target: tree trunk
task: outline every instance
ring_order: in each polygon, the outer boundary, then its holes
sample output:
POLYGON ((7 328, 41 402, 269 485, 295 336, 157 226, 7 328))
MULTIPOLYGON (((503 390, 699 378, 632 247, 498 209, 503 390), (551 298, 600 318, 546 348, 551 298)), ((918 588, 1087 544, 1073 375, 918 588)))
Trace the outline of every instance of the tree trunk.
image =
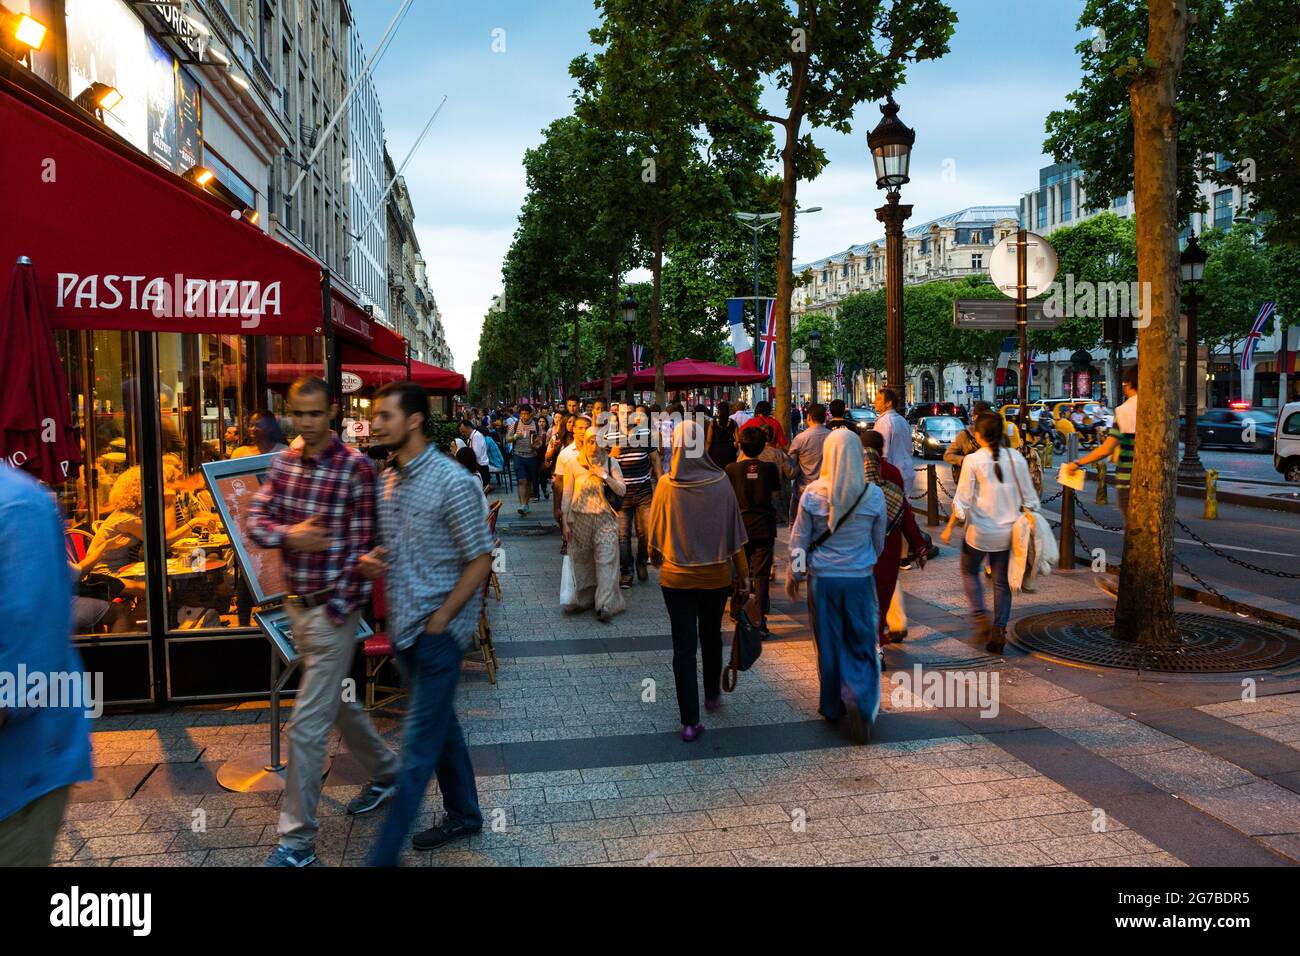
POLYGON ((569 393, 564 396, 566 401, 570 394, 579 395, 582 378, 582 368, 580 344, 580 315, 579 304, 575 299, 573 306, 573 338, 572 347, 573 363, 572 367, 573 373, 573 379, 569 386, 569 393))
POLYGON ((610 272, 612 277, 611 300, 609 318, 609 324, 606 337, 606 341, 603 392, 604 406, 607 411, 612 407, 613 350, 617 329, 617 322, 619 299, 619 290, 620 276, 616 268, 610 272))
POLYGON ((1137 419, 1136 445, 1114 629, 1115 638, 1143 644, 1165 644, 1177 641, 1173 619, 1172 556, 1176 469, 1171 465, 1178 461, 1178 351, 1179 281, 1176 160, 1177 124, 1175 113, 1176 90, 1186 43, 1188 20, 1185 0, 1148 0, 1147 65, 1130 85, 1134 132, 1134 183, 1139 281, 1151 289, 1150 325, 1138 331, 1140 412, 1137 419))
POLYGON ((780 206, 780 232, 776 268, 777 278, 774 308, 774 321, 776 336, 776 353, 774 374, 775 414, 777 420, 787 429, 790 423, 791 379, 790 373, 791 357, 791 329, 790 314, 793 289, 792 263, 797 189, 796 166, 796 152, 802 115, 794 112, 785 125, 786 139, 782 154, 783 179, 780 206))
POLYGON ((664 358, 661 348, 660 321, 661 299, 661 279, 663 260, 663 226, 660 222, 655 228, 654 239, 653 285, 651 321, 652 346, 655 356, 655 387, 656 401, 662 409, 666 404, 666 398, 664 372, 664 358))

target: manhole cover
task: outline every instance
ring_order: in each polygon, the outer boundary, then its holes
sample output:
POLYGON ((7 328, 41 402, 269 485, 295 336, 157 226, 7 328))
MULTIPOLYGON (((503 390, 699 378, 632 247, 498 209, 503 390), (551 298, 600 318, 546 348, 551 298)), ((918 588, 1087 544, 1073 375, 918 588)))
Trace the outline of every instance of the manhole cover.
POLYGON ((1025 649, 1076 662, 1108 667, 1175 673, 1216 673, 1254 671, 1280 668, 1300 661, 1300 642, 1278 630, 1261 625, 1215 616, 1190 613, 1175 613, 1175 623, 1180 639, 1179 644, 1163 647, 1137 645, 1112 638, 1113 611, 1106 609, 1086 609, 1037 614, 1014 623, 1013 642, 1025 649))

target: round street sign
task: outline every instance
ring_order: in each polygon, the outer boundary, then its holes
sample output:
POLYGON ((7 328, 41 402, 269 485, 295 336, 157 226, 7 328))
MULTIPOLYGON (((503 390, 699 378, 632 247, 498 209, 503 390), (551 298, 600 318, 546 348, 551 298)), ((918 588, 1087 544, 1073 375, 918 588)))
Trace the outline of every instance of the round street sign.
MULTIPOLYGON (((1046 291, 1056 277, 1058 266, 1058 257, 1052 245, 1044 238, 1031 232, 1027 234, 1026 297, 1032 299, 1046 291)), ((997 244, 990 257, 989 266, 990 279, 1005 296, 1017 298, 1017 234, 1013 232, 997 244)))
POLYGON ((797 364, 803 364, 806 360, 806 354, 804 348, 796 348, 792 354, 792 360, 797 364))
POLYGON ((343 393, 348 394, 354 393, 358 391, 362 388, 363 384, 361 377, 355 373, 344 371, 342 374, 342 383, 341 385, 343 393))

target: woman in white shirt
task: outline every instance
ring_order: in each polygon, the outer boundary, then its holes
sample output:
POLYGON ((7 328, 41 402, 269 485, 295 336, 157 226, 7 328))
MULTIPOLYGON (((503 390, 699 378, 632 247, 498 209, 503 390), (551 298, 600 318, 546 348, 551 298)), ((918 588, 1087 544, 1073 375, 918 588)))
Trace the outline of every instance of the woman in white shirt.
POLYGON ((954 525, 959 519, 966 523, 960 565, 966 595, 976 620, 978 641, 986 641, 987 652, 1000 654, 1004 649, 1012 599, 1008 576, 1012 527, 1024 508, 1035 511, 1040 505, 1025 459, 1019 452, 1003 447, 1003 427, 999 415, 985 414, 976 419, 975 434, 980 449, 965 457, 949 523, 941 536, 944 543, 949 543, 954 525), (994 618, 990 626, 984 602, 982 578, 986 560, 991 571, 994 585, 994 618))
POLYGON ((617 460, 609 458, 599 446, 595 431, 587 430, 576 444, 578 451, 576 459, 567 467, 562 505, 564 531, 575 580, 575 601, 564 610, 575 611, 595 607, 597 618, 606 623, 627 607, 619 586, 619 548, 617 515, 607 492, 615 496, 624 496, 626 488, 617 460))

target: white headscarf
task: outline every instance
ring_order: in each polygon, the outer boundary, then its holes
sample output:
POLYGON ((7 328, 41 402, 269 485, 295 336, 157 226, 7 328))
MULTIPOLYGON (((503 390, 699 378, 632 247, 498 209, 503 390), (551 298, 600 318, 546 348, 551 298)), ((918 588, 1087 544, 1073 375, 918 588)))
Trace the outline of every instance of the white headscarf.
POLYGON ((825 486, 829 507, 829 527, 835 530, 848 516, 855 503, 862 497, 865 486, 864 459, 861 441, 853 430, 845 428, 831 430, 823 445, 820 478, 825 486))

